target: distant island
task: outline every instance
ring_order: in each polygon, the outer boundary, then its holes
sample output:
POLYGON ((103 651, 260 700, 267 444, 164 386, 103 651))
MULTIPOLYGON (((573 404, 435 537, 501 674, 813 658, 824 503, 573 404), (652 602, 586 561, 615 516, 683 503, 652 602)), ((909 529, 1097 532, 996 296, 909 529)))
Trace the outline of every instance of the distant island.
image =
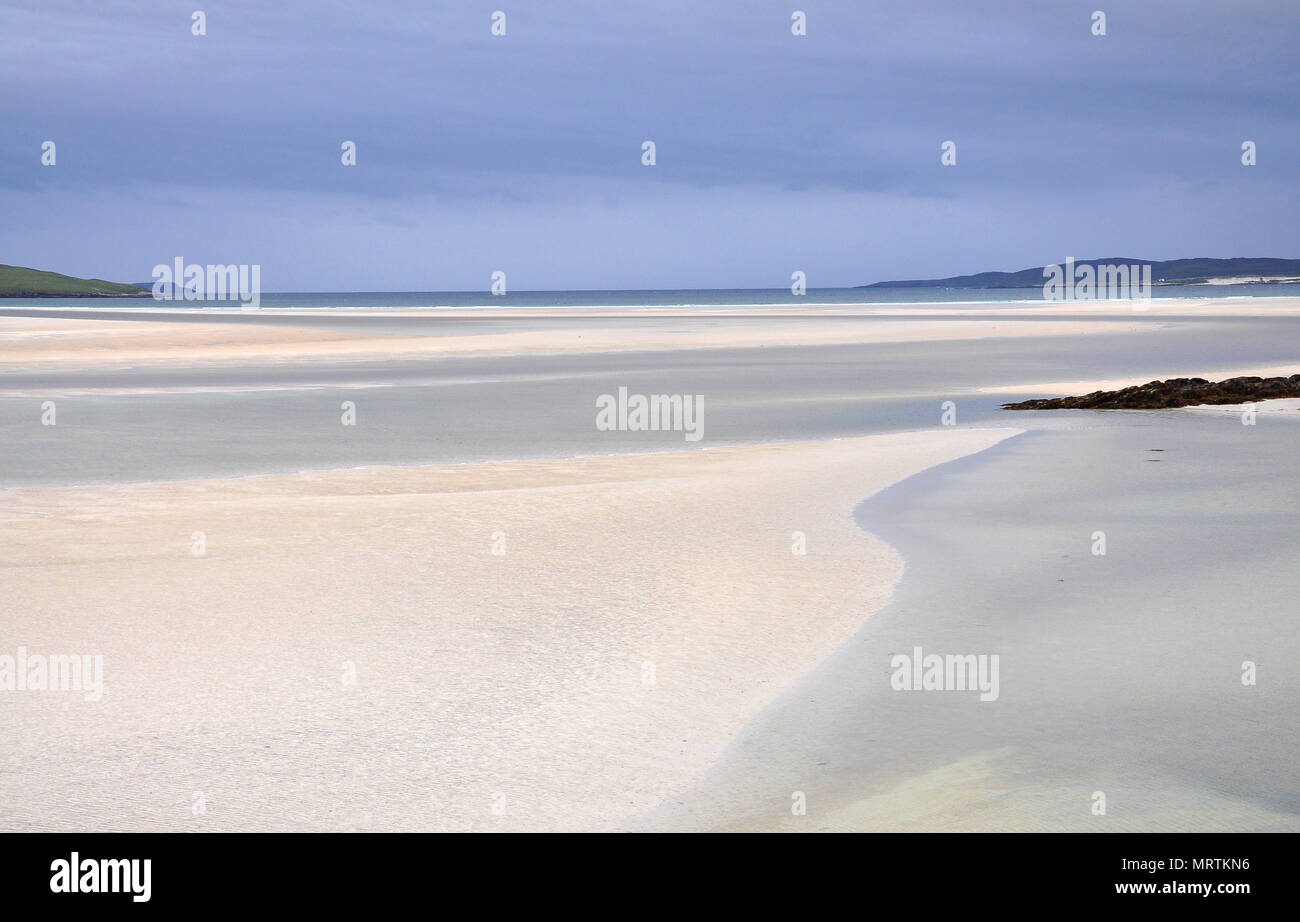
POLYGON ((151 290, 137 285, 111 282, 99 279, 86 279, 69 276, 53 272, 0 264, 0 298, 28 298, 119 297, 151 297, 151 290))
MULTIPOLYGON (((1125 257, 1113 257, 1075 261, 1075 267, 1106 265, 1150 265, 1154 285, 1271 284, 1300 281, 1300 259, 1262 258, 1198 258, 1163 261, 1151 261, 1125 257)), ((961 288, 968 289, 1041 288, 1044 284, 1044 266, 1012 272, 989 272, 938 279, 919 279, 884 281, 857 287, 862 288, 961 288)))

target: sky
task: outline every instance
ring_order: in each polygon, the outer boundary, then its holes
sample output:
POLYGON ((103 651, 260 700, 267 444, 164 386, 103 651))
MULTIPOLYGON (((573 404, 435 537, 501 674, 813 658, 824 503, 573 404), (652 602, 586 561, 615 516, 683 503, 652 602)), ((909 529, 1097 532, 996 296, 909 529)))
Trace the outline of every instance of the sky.
POLYGON ((499 269, 512 289, 787 288, 795 270, 814 288, 1035 266, 1074 258, 1300 257, 1300 5, 1294 0, 843 0, 654 1, 276 2, 0 1, 0 262, 136 283, 179 255, 189 263, 258 264, 264 291, 486 290, 499 269), (940 163, 943 142, 956 144, 956 164, 940 163), (1242 165, 1244 141, 1255 142, 1257 164, 1242 165), (356 144, 356 166, 342 164, 343 142, 356 144), (795 10, 805 13, 806 35, 791 34, 795 10), (41 164, 45 141, 55 141, 55 165, 41 164), (204 12, 206 35, 193 35, 193 11, 204 12), (505 13, 505 35, 492 35, 494 11, 505 13), (645 140, 655 142, 655 165, 642 164, 645 140), (1093 35, 1097 9, 1106 13, 1106 35, 1093 35))

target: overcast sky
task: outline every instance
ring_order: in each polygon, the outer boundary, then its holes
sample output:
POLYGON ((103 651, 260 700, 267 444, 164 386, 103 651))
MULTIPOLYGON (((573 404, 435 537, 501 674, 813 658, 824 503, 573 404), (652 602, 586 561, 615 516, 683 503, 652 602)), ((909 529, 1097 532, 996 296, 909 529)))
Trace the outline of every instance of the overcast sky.
POLYGON ((263 290, 480 290, 502 268, 512 290, 587 288, 786 287, 797 268, 814 288, 1032 266, 1072 257, 1300 256, 1300 9, 1295 0, 975 0, 656 2, 337 2, 0 1, 0 262, 138 282, 164 261, 261 264, 263 290), (790 33, 794 9, 806 10, 807 36, 790 33), (1091 34, 1093 9, 1107 12, 1105 37, 1091 34), (1241 144, 1256 142, 1258 165, 1242 166, 1241 144), (193 9, 205 11, 207 35, 191 35, 193 9), (940 165, 940 145, 957 144, 957 165, 940 165), (357 166, 340 163, 343 141, 356 142, 357 166), (41 166, 41 145, 56 142, 57 165, 41 166), (657 165, 641 165, 645 140, 656 143, 657 165), (506 35, 491 35, 491 16, 505 11, 506 35))

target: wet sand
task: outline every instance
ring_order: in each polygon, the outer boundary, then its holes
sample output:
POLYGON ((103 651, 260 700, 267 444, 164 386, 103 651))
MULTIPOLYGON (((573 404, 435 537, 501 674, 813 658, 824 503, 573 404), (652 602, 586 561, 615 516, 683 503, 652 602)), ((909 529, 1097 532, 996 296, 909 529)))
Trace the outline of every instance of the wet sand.
POLYGON ((716 313, 675 311, 577 315, 567 312, 533 311, 528 316, 403 314, 407 327, 400 333, 373 332, 374 318, 362 311, 322 317, 307 314, 248 312, 226 314, 226 322, 204 322, 210 312, 176 312, 166 320, 139 320, 122 311, 117 319, 59 319, 36 316, 0 317, 0 368, 46 369, 280 362, 356 361, 435 357, 646 351, 867 343, 890 343, 993 337, 1048 336, 1142 330, 1129 312, 1104 321, 1054 320, 1042 314, 969 316, 952 313, 937 314, 942 323, 887 315, 842 316, 833 311, 787 311, 744 317, 716 313), (476 320, 497 324, 513 321, 503 332, 474 324, 476 320))
POLYGON ((1035 428, 990 450, 925 472, 874 497, 857 510, 858 522, 904 554, 906 571, 893 600, 839 650, 783 694, 743 731, 699 783, 631 826, 637 829, 788 831, 1300 831, 1300 773, 1293 713, 1300 694, 1300 638, 1293 619, 1297 586, 1292 535, 1300 504, 1288 459, 1300 450, 1299 413, 1260 415, 1256 426, 1242 426, 1236 416, 1182 410, 1049 412, 1045 429, 1028 412, 1015 415, 1035 428), (996 701, 962 691, 897 691, 891 685, 891 655, 919 647, 934 653, 999 655, 1000 683, 996 701), (792 814, 791 796, 803 793, 807 813, 792 814), (1257 670, 1255 684, 1242 683, 1247 661, 1257 670))

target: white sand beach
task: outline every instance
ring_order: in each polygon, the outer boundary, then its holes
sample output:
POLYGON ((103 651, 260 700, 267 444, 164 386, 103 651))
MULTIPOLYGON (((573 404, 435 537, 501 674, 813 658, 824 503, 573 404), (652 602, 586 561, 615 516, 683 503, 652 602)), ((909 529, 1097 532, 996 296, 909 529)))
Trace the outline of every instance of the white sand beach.
POLYGON ((864 497, 925 467, 986 448, 1017 431, 936 429, 930 432, 690 452, 425 468, 371 469, 191 482, 12 490, 0 493, 0 553, 6 594, 0 636, 31 651, 103 655, 104 697, 92 703, 71 692, 0 694, 0 718, 7 729, 0 789, 5 829, 208 830, 522 830, 615 828, 688 784, 763 705, 840 644, 889 599, 903 563, 888 546, 856 527, 850 512, 864 497), (791 552, 796 531, 806 536, 806 556, 791 552), (205 557, 191 555, 195 532, 203 532, 205 557))
MULTIPOLYGON (((1077 393, 1175 375, 1291 374, 1286 343, 1300 298, 1157 302, 1138 320, 1129 306, 935 306, 816 311, 515 311, 497 332, 430 311, 266 312, 264 318, 108 320, 30 316, 0 317, 0 424, 11 446, 0 504, 0 651, 103 656, 102 699, 71 692, 1 691, 0 828, 20 830, 583 830, 633 828, 836 829, 1077 828, 1075 787, 1108 777, 1132 806, 1111 828, 1288 828, 1288 820, 1253 792, 1207 802, 1213 787, 1159 764, 1093 764, 1045 729, 1038 750, 989 749, 977 722, 954 718, 932 737, 910 711, 881 710, 878 664, 829 669, 906 587, 904 557, 852 517, 866 498, 944 463, 1011 446, 1055 432, 1051 460, 1023 470, 1044 477, 1066 464, 1107 472, 1108 431, 1079 416, 1001 415, 994 394, 1077 393), (593 398, 620 385, 704 394, 708 433, 697 449, 596 431, 593 398), (851 719, 815 734, 824 707, 849 707, 848 718, 881 721, 891 746, 850 761, 862 743, 851 719), (826 765, 839 773, 816 789, 814 825, 792 821, 788 793, 826 765), (1207 369, 1200 361, 1227 334, 1254 346, 1207 369), (340 427, 341 401, 360 403, 361 426, 340 427), (749 739, 773 748, 758 767, 745 759, 749 739), (44 401, 56 398, 58 426, 42 425, 44 401), (1060 434, 1097 428, 1087 447, 1060 434), (807 701, 803 682, 829 691, 807 701), (940 424, 950 400, 958 425, 940 424)), ((1022 562, 1064 534, 1092 532, 1042 496, 996 513, 1020 583, 992 591, 999 558, 965 572, 929 558, 917 624, 978 649, 970 611, 1004 634, 997 648, 1051 671, 1037 628, 997 600, 1052 570, 1022 562)), ((1177 427, 1136 414, 1133 433, 1152 454, 1141 470, 1195 526, 1225 502, 1183 465, 1177 427)), ((1271 427, 1198 430, 1200 464, 1216 453, 1262 465, 1288 455, 1291 426, 1271 427)), ((1070 687, 1020 686, 1008 680, 1008 732, 1080 702, 1070 687)), ((1098 590, 1140 592, 1152 572, 1192 585, 1176 556, 1098 590)), ((1129 475, 1114 475, 1081 501, 1129 505, 1129 475)), ((986 542, 992 520, 958 515, 968 549, 986 542)), ((1093 643, 1089 614, 1056 629, 1073 644, 1093 643)), ((1151 619, 1152 631, 1182 636, 1179 612, 1151 619)), ((1174 415, 1212 426, 1229 407, 1174 415)), ((934 530, 924 552, 961 555, 934 530)), ((1101 705, 1108 720, 1132 698, 1118 694, 1101 705)), ((1270 621, 1250 635, 1277 650, 1270 621)), ((1215 612, 1250 622, 1221 598, 1215 612)), ((996 496, 1019 487, 990 476, 996 496)))

